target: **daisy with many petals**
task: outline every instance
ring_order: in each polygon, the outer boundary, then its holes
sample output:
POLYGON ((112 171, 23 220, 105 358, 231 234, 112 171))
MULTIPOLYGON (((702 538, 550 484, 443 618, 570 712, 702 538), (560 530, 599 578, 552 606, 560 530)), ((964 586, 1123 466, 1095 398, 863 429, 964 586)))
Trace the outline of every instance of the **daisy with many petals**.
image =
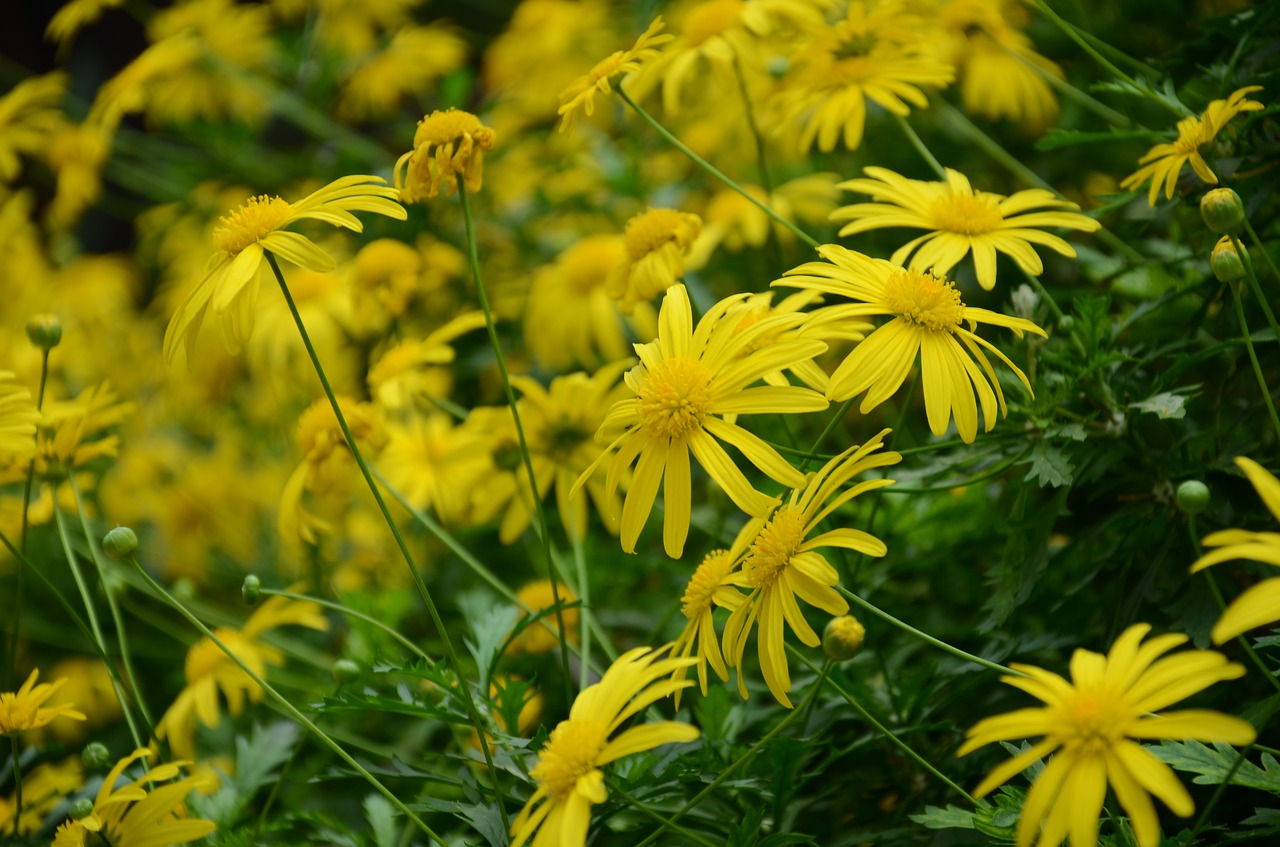
POLYGON ((573 131, 580 111, 589 116, 594 113, 594 99, 597 92, 608 93, 612 91, 610 79, 618 74, 638 71, 643 64, 659 54, 658 46, 664 44, 674 37, 669 34, 660 34, 664 24, 659 15, 628 50, 617 51, 599 62, 586 74, 576 79, 560 93, 558 113, 562 118, 560 132, 573 131))
POLYGON ((884 168, 870 167, 863 169, 867 177, 843 182, 840 187, 871 196, 875 202, 844 206, 830 215, 834 221, 850 221, 838 233, 845 236, 887 227, 905 227, 931 230, 897 249, 889 261, 901 265, 910 257, 913 270, 931 268, 939 275, 949 272, 967 253, 972 253, 980 286, 990 291, 996 283, 996 253, 1008 254, 1027 274, 1040 275, 1044 267, 1032 244, 1040 244, 1073 259, 1077 253, 1062 237, 1042 231, 1044 227, 1061 227, 1086 232, 1098 231, 1099 222, 1079 213, 1075 204, 1055 198, 1050 192, 1040 189, 1024 190, 1009 196, 974 190, 966 176, 948 168, 946 182, 911 180, 884 168))
MULTIPOLYGON (((707 693, 707 669, 708 663, 723 682, 728 680, 728 675, 714 622, 715 608, 737 610, 746 599, 727 579, 740 562, 750 538, 741 533, 732 548, 715 550, 707 554, 690 579, 681 599, 681 611, 686 620, 685 627, 672 645, 672 654, 680 657, 695 656, 700 691, 705 697, 707 693)), ((673 674, 673 680, 684 680, 689 668, 681 666, 673 674)), ((674 701, 675 708, 679 709, 682 691, 676 691, 674 701)))
POLYGON ((768 333, 799 322, 799 315, 771 315, 742 330, 726 314, 747 295, 726 298, 709 309, 694 328, 689 298, 683 284, 670 287, 660 309, 658 338, 652 343, 634 346, 641 362, 625 375, 625 383, 635 397, 617 401, 609 412, 596 437, 611 439, 608 448, 575 482, 575 491, 589 480, 600 462, 609 461, 605 491, 614 492, 624 471, 635 462, 635 472, 621 511, 621 540, 624 551, 632 552, 662 484, 664 491, 664 548, 670 557, 680 558, 690 523, 691 499, 690 453, 738 507, 753 517, 767 513, 778 501, 756 490, 716 439, 733 445, 756 467, 785 486, 801 485, 804 477, 764 441, 724 417, 743 414, 823 411, 828 404, 818 393, 803 387, 751 386, 768 374, 825 351, 825 342, 801 339, 773 344, 749 353, 752 344, 768 333))
POLYGON ((87 717, 68 703, 45 707, 45 703, 67 680, 61 679, 53 683, 36 684, 39 672, 36 668, 17 692, 0 692, 0 737, 11 736, 24 731, 45 726, 58 717, 64 717, 83 721, 87 717))
POLYGON ((294 203, 264 195, 252 198, 220 220, 212 235, 216 250, 207 274, 173 316, 164 339, 165 362, 172 364, 180 348, 185 345, 188 362, 192 357, 197 337, 206 316, 217 318, 226 348, 236 353, 253 329, 259 281, 268 253, 310 270, 322 272, 334 270, 335 261, 308 238, 284 228, 303 219, 313 219, 358 232, 364 227, 353 211, 371 212, 404 221, 408 213, 396 202, 397 192, 375 176, 354 175, 341 178, 294 203))
POLYGON ((1140 169, 1124 179, 1120 184, 1122 189, 1135 189, 1150 180, 1148 199, 1150 207, 1154 207, 1162 185, 1167 199, 1172 199, 1176 183, 1184 165, 1189 162, 1195 172, 1206 184, 1218 184, 1218 178, 1204 158, 1205 148, 1214 141, 1228 122, 1241 112, 1256 111, 1264 108, 1262 103, 1247 99, 1248 94, 1261 90, 1262 86, 1249 86, 1235 91, 1227 98, 1212 101, 1200 117, 1188 116, 1177 123, 1178 137, 1174 142, 1155 145, 1139 161, 1140 169))
POLYGON ((843 451, 792 493, 788 502, 768 516, 749 522, 742 532, 751 542, 740 570, 727 577, 727 583, 750 590, 750 595, 733 611, 724 629, 724 647, 729 666, 739 668, 739 689, 744 698, 748 695, 740 667, 751 628, 758 625, 758 651, 763 677, 771 693, 784 707, 793 708, 787 694, 791 686, 784 640, 784 623, 808 646, 817 647, 822 641, 805 619, 797 598, 830 614, 842 615, 848 612, 848 602, 833 589, 839 582, 838 572, 818 550, 825 547, 840 547, 878 558, 886 553, 885 543, 865 532, 849 528, 838 528, 812 535, 822 522, 843 505, 863 493, 893 484, 893 480, 881 478, 864 480, 842 491, 843 487, 860 473, 898 463, 902 455, 892 451, 877 452, 883 447, 888 428, 862 445, 843 451))
POLYGON ((1250 723, 1215 711, 1196 709, 1154 714, 1220 681, 1242 677, 1245 669, 1217 652, 1194 650, 1171 656, 1163 655, 1189 640, 1184 634, 1166 634, 1141 643, 1152 627, 1136 623, 1119 636, 1106 656, 1082 649, 1075 650, 1070 663, 1071 680, 1034 666, 1010 665, 1020 676, 1003 676, 1000 680, 1045 702, 1043 707, 1022 709, 981 721, 970 729, 958 755, 964 755, 986 744, 1044 736, 1029 749, 996 767, 973 793, 980 798, 1048 755, 1055 754, 1035 779, 1025 800, 1017 828, 1017 847, 1056 847, 1070 835, 1072 847, 1096 845, 1098 820, 1109 785, 1128 816, 1139 847, 1155 847, 1160 841, 1160 826, 1150 795, 1155 795, 1178 816, 1187 817, 1194 811, 1192 799, 1170 769, 1136 742, 1163 739, 1252 744, 1256 734, 1250 723))
POLYGON ((1003 392, 985 351, 989 351, 1013 371, 1030 393, 1031 387, 1024 373, 1005 355, 973 331, 980 322, 1005 327, 1020 337, 1027 331, 1043 336, 1047 333, 1027 320, 964 305, 954 283, 929 271, 912 270, 831 244, 818 248, 826 262, 810 262, 794 269, 772 284, 815 290, 852 299, 854 303, 824 307, 822 316, 811 321, 843 320, 861 316, 886 315, 892 319, 867 336, 832 373, 827 392, 828 399, 843 401, 866 391, 860 409, 864 415, 894 395, 919 357, 929 426, 934 435, 943 435, 952 416, 961 439, 970 444, 976 438, 979 402, 988 432, 995 426, 996 413, 1007 414, 1003 392))
POLYGON ((511 825, 512 847, 519 847, 531 841, 532 847, 584 847, 590 823, 591 806, 607 800, 602 767, 620 758, 667 744, 693 741, 701 734, 695 727, 671 720, 640 724, 610 738, 630 718, 678 689, 692 685, 691 681, 659 681, 677 668, 693 664, 693 659, 664 657, 665 649, 656 651, 641 646, 622 655, 608 668, 598 683, 583 690, 575 699, 568 719, 561 722, 552 732, 530 774, 539 786, 511 825))
MULTIPOLYGON (((1249 588, 1226 609, 1212 631, 1213 642, 1220 644, 1251 629, 1280 620, 1280 576, 1260 582, 1249 588)), ((1212 533, 1203 539, 1204 546, 1219 548, 1203 554, 1190 568, 1193 573, 1227 560, 1247 559, 1280 567, 1280 532, 1253 532, 1241 529, 1228 529, 1212 533)), ((1280 481, 1260 465, 1247 457, 1239 457, 1234 461, 1245 474, 1273 518, 1280 522, 1280 481)))

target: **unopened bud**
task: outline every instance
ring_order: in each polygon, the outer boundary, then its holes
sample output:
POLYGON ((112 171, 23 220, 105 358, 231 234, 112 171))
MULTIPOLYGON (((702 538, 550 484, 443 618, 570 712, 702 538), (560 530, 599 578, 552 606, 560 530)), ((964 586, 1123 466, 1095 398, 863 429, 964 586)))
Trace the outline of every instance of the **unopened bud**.
POLYGON ((823 648, 827 656, 834 661, 845 661, 854 657, 861 647, 865 636, 865 629, 857 619, 849 614, 831 619, 825 628, 823 636, 823 648))
POLYGON ((242 595, 245 602, 251 606, 255 605, 260 601, 261 593, 261 586, 260 579, 255 575, 251 574, 245 577, 242 587, 242 595))
POLYGON ((1202 218, 1209 229, 1218 234, 1233 233, 1237 231, 1245 216, 1243 204, 1238 194, 1230 188, 1218 188, 1208 191, 1201 200, 1200 207, 1202 218))
POLYGON ((1210 491, 1206 484, 1198 480, 1187 480, 1180 484, 1176 490, 1175 499, 1178 508, 1183 512, 1189 515, 1194 515, 1202 512, 1208 507, 1210 500, 1210 491))
POLYGON ((102 542, 103 550, 108 557, 118 561, 130 559, 138 548, 138 539, 133 530, 128 527, 118 526, 106 534, 102 542))
POLYGON ((357 663, 350 659, 343 658, 335 661, 332 667, 332 674, 335 680, 340 684, 344 684, 352 682, 359 679, 361 672, 357 663))
POLYGON ((68 809, 68 816, 73 820, 79 820, 89 817, 93 812, 93 801, 88 798, 80 798, 70 805, 68 809))
POLYGON ((62 335, 62 326, 60 320, 56 315, 48 314, 39 314, 32 317, 27 321, 26 328, 27 335, 32 344, 45 351, 50 350, 59 345, 62 335))
POLYGON ((107 747, 99 742, 91 742, 82 749, 82 761, 88 771, 100 771, 105 770, 112 764, 110 753, 107 747))
MULTIPOLYGON (((1238 281, 1244 278, 1246 274, 1244 263, 1233 242, 1231 236, 1223 236, 1217 243, 1213 249, 1210 261, 1211 268, 1215 276, 1220 282, 1227 283, 1238 281)), ((1240 246, 1244 251, 1244 261, 1248 258, 1247 250, 1240 246)))

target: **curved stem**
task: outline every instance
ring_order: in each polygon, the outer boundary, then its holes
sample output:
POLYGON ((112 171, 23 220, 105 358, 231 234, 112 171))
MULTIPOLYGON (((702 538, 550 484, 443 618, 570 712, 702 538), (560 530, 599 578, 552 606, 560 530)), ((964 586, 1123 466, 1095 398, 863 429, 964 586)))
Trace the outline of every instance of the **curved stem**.
POLYGON ((936 157, 930 151, 909 123, 903 116, 894 114, 894 118, 899 127, 912 145, 940 179, 945 182, 948 178, 946 170, 936 157))
POLYGON ((1278 281, 1280 281, 1280 271, 1266 249, 1261 239, 1247 218, 1244 221, 1244 226, 1257 250, 1262 256, 1278 281))
MULTIPOLYGON (((1232 244, 1246 268, 1247 277, 1253 292, 1264 314, 1273 333, 1273 340, 1280 343, 1280 327, 1271 308, 1266 295, 1259 282, 1251 261, 1247 258, 1243 246, 1235 235, 1231 235, 1232 244)), ((1277 274, 1275 266, 1271 262, 1269 255, 1255 234, 1253 234, 1255 245, 1271 267, 1273 272, 1277 274)), ((1280 272, 1276 276, 1280 280, 1280 272)))
POLYGON ((805 473, 812 458, 821 456, 818 451, 834 429, 845 417, 854 403, 854 398, 852 397, 844 402, 827 424, 813 444, 799 468, 800 473, 805 473))
POLYGON ((411 641, 392 627, 374 617, 339 603, 312 596, 274 589, 260 588, 260 594, 271 596, 280 596, 285 598, 313 603, 320 606, 363 621, 386 633, 416 656, 426 661, 429 666, 434 666, 434 662, 427 654, 411 641))
MULTIPOLYGON (((21 631, 22 612, 24 604, 23 600, 25 592, 25 568, 19 567, 14 598, 14 616, 8 644, 6 672, 11 675, 16 686, 17 649, 21 631)), ((33 487, 37 458, 33 456, 28 466, 23 492, 19 544, 21 551, 25 554, 29 525, 29 509, 33 487)), ((37 411, 42 410, 48 375, 50 348, 42 348, 43 352, 36 407, 37 411)))
POLYGON ((1276 435, 1280 438, 1280 420, 1264 375, 1261 368, 1243 310, 1242 299, 1242 293, 1235 285, 1231 286, 1236 314, 1240 329, 1255 376, 1270 416, 1276 435))

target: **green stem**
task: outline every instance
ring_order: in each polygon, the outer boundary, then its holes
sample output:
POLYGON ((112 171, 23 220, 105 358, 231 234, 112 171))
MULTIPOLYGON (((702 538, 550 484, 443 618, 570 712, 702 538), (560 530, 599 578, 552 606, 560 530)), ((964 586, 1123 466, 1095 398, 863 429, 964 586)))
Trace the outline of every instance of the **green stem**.
POLYGON ((259 686, 293 719, 314 735, 410 820, 414 822, 427 836, 444 846, 446 842, 353 757, 309 719, 289 701, 231 650, 191 612, 152 577, 132 556, 126 560, 134 567, 154 593, 179 613, 259 686))
POLYGON ((284 597, 290 599, 309 602, 341 613, 347 616, 361 620, 385 632, 412 653, 427 662, 428 666, 434 666, 434 662, 427 654, 411 641, 394 629, 376 618, 339 603, 312 596, 274 589, 261 588, 260 593, 264 595, 284 597))
MULTIPOLYGON (((764 136, 759 127, 744 74, 740 62, 735 54, 733 61, 734 70, 747 122, 755 143, 758 168, 760 173, 761 185, 767 198, 772 202, 774 185, 767 165, 767 161, 764 136)), ((775 267, 782 267, 782 259, 781 248, 774 228, 770 226, 766 237, 775 267)))
POLYGON ((809 702, 815 698, 830 671, 833 663, 829 658, 819 671, 819 676, 810 689, 801 708, 791 711, 771 730, 730 765, 719 773, 714 780, 680 808, 657 829, 635 846, 646 847, 651 844, 669 827, 713 792, 739 769, 744 766, 786 728, 806 712, 809 702))
POLYGON ((1239 751, 1235 760, 1224 778, 1218 785, 1198 817, 1192 829, 1191 834, 1185 843, 1196 844, 1196 836, 1207 822, 1210 814, 1217 804, 1226 788, 1231 782, 1236 773, 1247 758, 1248 752, 1252 749, 1252 745, 1247 745, 1239 751))
POLYGON ((1244 225, 1252 240, 1257 250, 1262 256, 1271 270, 1274 277, 1280 281, 1280 272, 1263 243, 1261 239, 1247 218, 1244 221, 1244 225))
POLYGON ((706 847, 718 847, 715 843, 685 828, 670 822, 659 813, 640 800, 629 793, 618 784, 616 779, 609 779, 609 791, 620 796, 630 804, 651 818, 657 821, 690 841, 706 847))
POLYGON ((894 114, 894 118, 899 127, 912 145, 940 179, 945 182, 948 178, 946 170, 936 157, 935 157, 903 116, 894 114))
POLYGON ((523 466, 527 476, 546 561, 546 568, 551 585, 558 631, 559 648, 564 669, 564 682, 566 702, 572 702, 574 696, 569 684, 570 672, 569 652, 559 590, 559 585, 562 581, 552 553, 549 528, 522 420, 498 335, 495 322, 483 283, 478 256, 478 248, 466 187, 458 180, 457 191, 463 213, 468 249, 468 256, 479 303, 485 318, 487 331, 497 364, 516 432, 523 466))
MULTIPOLYGON (((900 749, 908 756, 972 804, 977 805, 977 800, 920 755, 913 748, 883 725, 855 699, 852 693, 846 690, 828 674, 825 678, 825 683, 839 694, 877 731, 900 749)), ((812 670, 819 670, 812 661, 800 651, 788 644, 786 648, 812 670)))
POLYGON ((449 663, 458 675, 461 698, 466 707, 469 718, 480 740, 481 748, 492 780, 495 800, 505 827, 509 828, 506 810, 502 802, 499 777, 486 737, 486 731, 475 704, 473 694, 464 681, 463 672, 450 636, 431 595, 416 565, 399 528, 394 520, 350 429, 275 257, 269 250, 263 252, 274 274, 326 396, 338 422, 346 443, 395 540, 404 561, 426 606, 442 641, 449 663))
POLYGON ((1231 286, 1237 318, 1255 376, 1273 424, 1276 434, 1280 438, 1280 420, 1254 347, 1243 309, 1242 300, 1242 292, 1235 286, 1231 286))
POLYGON ((14 837, 20 837, 21 816, 23 808, 23 789, 18 736, 15 734, 10 736, 12 765, 16 784, 14 822, 14 837))
POLYGON ((591 642, 590 623, 593 617, 590 604, 590 583, 584 555, 582 540, 573 531, 569 531, 578 585, 578 595, 581 601, 579 612, 580 616, 580 639, 582 647, 580 665, 579 691, 588 687, 590 675, 589 663, 591 642))
POLYGON ((856 604, 904 631, 958 658, 1007 675, 1020 676, 1025 675, 1006 667, 966 652, 917 629, 873 605, 842 586, 836 585, 837 591, 856 604))
MULTIPOLYGON (((25 567, 18 570, 14 599, 14 617, 8 645, 6 672, 16 685, 17 651, 21 630, 21 624, 25 590, 25 567)), ((29 524, 29 509, 33 487, 37 458, 33 456, 28 466, 23 493, 19 545, 22 552, 26 552, 29 524)), ((41 411, 47 383, 50 348, 42 348, 43 354, 36 407, 37 411, 41 411)))
POLYGON ((1037 72, 1047 83, 1065 98, 1072 100, 1114 126, 1126 129, 1132 126, 1131 120, 1125 115, 1110 107, 1034 62, 1024 55, 1017 53, 1011 53, 1025 65, 1037 72))
MULTIPOLYGON (((1246 269, 1248 279, 1252 290, 1264 314, 1273 333, 1273 340, 1280 343, 1280 328, 1263 289, 1252 266, 1252 262, 1247 258, 1243 246, 1235 236, 1231 235, 1231 242, 1246 269)), ((1270 265, 1271 259, 1255 235, 1254 240, 1259 250, 1270 265)), ((1275 266, 1271 265, 1274 274, 1275 266)))
POLYGON ((668 142, 701 168, 728 187, 734 190, 760 209, 771 219, 791 232, 816 251, 820 247, 819 242, 745 190, 735 181, 716 168, 684 144, 673 134, 634 101, 620 87, 616 90, 622 100, 668 142))
POLYGON ((817 452, 836 427, 846 416, 853 404, 855 398, 851 397, 843 403, 836 413, 829 421, 812 446, 799 468, 801 474, 806 471, 812 456, 822 455, 817 452))
POLYGON ((1104 56, 1078 32, 1075 27, 1064 20, 1043 0, 1034 0, 1035 5, 1042 13, 1056 24, 1062 32, 1072 40, 1101 66, 1111 74, 1138 89, 1138 83, 1126 74, 1104 56))

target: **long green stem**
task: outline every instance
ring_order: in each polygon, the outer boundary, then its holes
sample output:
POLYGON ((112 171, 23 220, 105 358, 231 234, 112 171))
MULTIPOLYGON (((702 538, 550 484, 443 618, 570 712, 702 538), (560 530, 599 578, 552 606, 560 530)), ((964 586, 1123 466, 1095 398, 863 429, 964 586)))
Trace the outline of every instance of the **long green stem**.
POLYGON ((911 144, 941 180, 946 181, 948 176, 945 168, 927 147, 919 136, 904 117, 895 114, 894 119, 911 144))
POLYGON ((427 654, 411 641, 394 629, 376 618, 342 604, 317 597, 273 589, 261 588, 261 594, 271 596, 279 596, 295 600, 310 602, 325 608, 331 609, 347 616, 361 620, 386 633, 412 653, 425 661, 430 665, 434 665, 433 660, 427 654))
MULTIPOLYGON (((20 636, 25 589, 25 568, 19 567, 14 597, 14 616, 8 644, 6 672, 16 683, 17 649, 20 636)), ((34 481, 37 458, 33 456, 28 466, 23 492, 19 544, 21 551, 26 552, 29 525, 29 510, 34 481)), ((48 375, 50 348, 42 348, 43 353, 36 407, 37 411, 42 410, 48 375)))
POLYGON ((152 577, 132 556, 126 561, 134 567, 154 593, 179 613, 259 686, 293 719, 314 735, 371 785, 429 837, 442 845, 447 843, 438 835, 392 792, 328 735, 324 732, 231 650, 191 612, 152 577))
POLYGON ((830 671, 832 664, 831 660, 827 660, 801 706, 788 714, 771 730, 737 759, 717 775, 715 779, 678 810, 657 829, 640 842, 636 847, 646 847, 651 844, 672 824, 697 805, 747 763, 790 725, 806 712, 809 703, 817 695, 830 671))
POLYGON ((855 398, 851 397, 843 403, 821 432, 798 469, 802 474, 806 471, 812 457, 819 455, 818 451, 829 436, 848 413, 854 402, 855 398))
POLYGON ((1244 221, 1245 229, 1249 234, 1254 245, 1259 254, 1263 257, 1276 280, 1280 282, 1280 272, 1261 239, 1247 218, 1244 221))
MULTIPOLYGON (((1261 286, 1251 262, 1247 259, 1243 246, 1233 234, 1231 238, 1232 244, 1245 267, 1251 288, 1272 330, 1274 341, 1280 342, 1280 327, 1272 310, 1265 293, 1261 286)), ((1254 234, 1254 241, 1259 251, 1270 265, 1270 257, 1258 238, 1254 234)), ((1272 272, 1276 272, 1275 266, 1271 264, 1272 272)), ((1276 277, 1280 280, 1280 274, 1276 277)))
POLYGON ((459 677, 460 698, 466 707, 469 718, 480 740, 481 749, 491 776, 496 804, 505 827, 509 828, 507 813, 501 798, 499 774, 493 761, 484 726, 474 701, 473 694, 465 683, 462 668, 448 631, 402 535, 398 526, 394 520, 350 429, 275 257, 269 250, 263 252, 274 274, 326 396, 338 422, 346 443, 395 540, 404 561, 426 606, 443 643, 448 661, 459 677))
POLYGON ((1036 6, 1042 13, 1056 24, 1062 32, 1072 40, 1101 66, 1117 78, 1126 82, 1135 88, 1139 88, 1137 82, 1131 78, 1105 57, 1077 32, 1075 27, 1064 20, 1043 0, 1034 0, 1036 6))
POLYGON ((590 673, 589 663, 591 646, 590 623, 593 617, 590 598, 590 581, 583 548, 583 540, 571 530, 569 533, 572 549, 578 586, 578 595, 581 601, 579 612, 580 618, 580 632, 579 637, 581 646, 579 690, 585 689, 589 685, 590 673))
POLYGON ((1126 129, 1132 126, 1132 122, 1128 117, 1091 96, 1020 53, 1009 52, 1012 55, 1041 76, 1047 83, 1065 98, 1072 100, 1114 126, 1126 129))
POLYGON ((18 736, 15 734, 10 736, 12 765, 16 784, 14 817, 13 821, 15 838, 20 837, 21 818, 23 809, 23 784, 20 760, 20 752, 18 736))
POLYGON ((1243 309, 1242 300, 1242 293, 1237 287, 1232 286, 1233 299, 1238 322, 1259 388, 1267 407, 1276 435, 1280 438, 1280 416, 1277 415, 1277 411, 1256 353, 1243 309))
POLYGON ((736 182, 688 147, 644 109, 637 104, 620 87, 616 90, 622 100, 669 143, 709 174, 744 197, 774 221, 790 231, 808 245, 816 250, 820 245, 818 241, 745 190, 736 182))
POLYGON ((658 812, 652 809, 646 804, 623 789, 615 780, 609 779, 609 791, 621 797, 634 807, 679 835, 704 847, 718 847, 715 843, 693 832, 686 828, 670 822, 658 812))

